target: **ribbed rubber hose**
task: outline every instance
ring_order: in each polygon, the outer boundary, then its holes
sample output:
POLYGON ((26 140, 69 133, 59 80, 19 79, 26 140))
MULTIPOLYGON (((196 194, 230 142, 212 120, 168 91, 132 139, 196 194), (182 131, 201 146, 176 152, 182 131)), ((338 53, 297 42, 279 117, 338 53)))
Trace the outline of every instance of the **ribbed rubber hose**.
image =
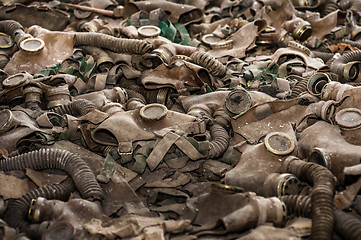
POLYGON ((74 189, 74 185, 71 179, 69 178, 63 182, 59 184, 54 184, 35 189, 16 200, 10 202, 5 213, 4 218, 5 221, 10 227, 17 228, 22 232, 26 233, 31 239, 40 239, 42 233, 46 228, 47 226, 43 224, 31 224, 27 222, 27 216, 30 206, 31 200, 39 197, 43 197, 50 200, 55 199, 65 201, 69 199, 71 193, 74 189))
MULTIPOLYGON (((119 82, 119 87, 126 89, 127 93, 129 90, 128 96, 130 92, 131 95, 133 91, 134 98, 135 97, 137 97, 134 94, 136 93, 140 94, 141 95, 137 95, 140 99, 141 96, 139 96, 142 95, 148 103, 156 103, 157 101, 157 96, 158 90, 150 90, 146 89, 142 86, 139 85, 135 83, 135 81, 124 79, 126 78, 122 78, 119 82)), ((129 98, 130 100, 131 96, 129 96, 129 98)))
MULTIPOLYGON (((355 240, 360 239, 361 235, 361 220, 350 214, 336 208, 334 208, 334 217, 335 215, 334 228, 335 232, 339 235, 344 239, 351 240, 355 240)), ((280 198, 285 204, 287 208, 287 214, 291 214, 298 217, 310 218, 311 214, 311 199, 307 196, 291 195, 286 196, 281 196, 280 198)))
POLYGON ((311 194, 311 210, 312 220, 311 239, 324 240, 332 239, 333 234, 334 218, 333 203, 335 188, 334 176, 327 168, 317 164, 303 161, 293 156, 289 156, 282 164, 281 171, 294 174, 298 178, 314 185, 311 194))
POLYGON ((335 211, 335 232, 340 235, 343 239, 352 240, 357 240, 361 238, 361 222, 359 219, 352 215, 341 210, 337 209, 335 211))
POLYGON ((92 102, 88 100, 84 99, 79 99, 75 100, 69 104, 59 106, 49 110, 50 112, 54 112, 60 115, 68 114, 69 115, 76 116, 76 117, 85 115, 87 113, 92 110, 96 108, 95 104, 92 102))
POLYGON ((330 68, 331 72, 335 73, 342 77, 343 77, 344 69, 344 68, 348 62, 359 61, 361 60, 361 50, 356 50, 358 51, 354 51, 347 53, 343 54, 342 56, 336 59, 331 63, 330 68))
POLYGON ((323 7, 322 13, 323 15, 321 16, 325 16, 333 12, 338 10, 339 8, 337 4, 337 1, 333 0, 327 2, 326 3, 323 7))
POLYGON ((42 149, 23 154, 11 158, 0 160, 0 170, 3 171, 24 170, 28 168, 36 170, 51 169, 58 169, 67 172, 73 180, 83 198, 90 200, 99 200, 103 199, 103 193, 101 188, 97 181, 93 172, 83 160, 77 155, 65 150, 57 149, 42 149))
POLYGON ((216 158, 222 155, 227 149, 229 145, 230 137, 227 131, 224 127, 219 124, 215 123, 210 128, 211 139, 212 139, 209 143, 209 147, 208 158, 216 158))
POLYGON ((12 37, 17 44, 18 45, 26 34, 25 34, 23 26, 19 23, 13 20, 4 20, 0 21, 0 32, 4 33, 12 37))
POLYGON ((8 54, 4 51, 0 51, 0 69, 2 69, 6 66, 10 59, 9 60, 8 54))
POLYGON ((304 92, 308 91, 307 88, 308 80, 307 78, 303 78, 301 81, 297 82, 293 88, 292 89, 291 98, 294 99, 292 98, 297 98, 299 96, 304 92))
POLYGON ((312 51, 314 55, 315 58, 321 58, 325 63, 334 56, 334 54, 329 52, 316 51, 312 51))
POLYGON ((218 60, 209 54, 205 52, 196 51, 190 55, 190 57, 193 63, 197 64, 207 69, 212 74, 218 77, 223 77, 226 75, 227 67, 224 65, 218 60))
POLYGON ((311 201, 310 197, 306 196, 298 195, 286 195, 284 196, 278 197, 285 203, 287 210, 287 215, 293 215, 297 217, 311 218, 311 201))
POLYGON ((100 33, 75 33, 74 38, 75 46, 81 46, 81 45, 98 47, 107 49, 117 53, 140 54, 144 54, 152 50, 152 45, 143 40, 133 39, 128 39, 118 38, 108 35, 100 33))
POLYGON ((126 91, 128 95, 128 99, 130 100, 132 99, 136 99, 141 102, 141 103, 146 104, 146 100, 144 96, 141 94, 135 91, 129 89, 125 89, 125 91, 126 91))

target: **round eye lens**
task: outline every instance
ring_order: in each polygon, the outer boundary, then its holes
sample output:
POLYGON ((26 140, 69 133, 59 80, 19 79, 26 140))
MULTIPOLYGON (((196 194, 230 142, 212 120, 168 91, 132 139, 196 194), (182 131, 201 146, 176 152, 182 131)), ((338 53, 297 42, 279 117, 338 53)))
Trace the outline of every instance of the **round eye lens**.
POLYGON ((228 111, 235 114, 241 114, 246 112, 251 106, 252 101, 251 97, 246 90, 238 89, 230 92, 227 96, 225 101, 225 105, 228 111))
POLYGON ((145 106, 140 109, 140 115, 144 120, 149 121, 158 121, 166 117, 168 110, 165 105, 153 103, 145 106))
POLYGON ((350 129, 357 128, 361 126, 361 110, 356 108, 347 108, 339 111, 335 116, 335 120, 338 125, 344 128, 348 128, 350 129))
POLYGON ((295 146, 293 139, 288 135, 284 133, 280 132, 273 132, 268 134, 265 138, 265 142, 264 143, 268 151, 269 151, 277 155, 285 155, 290 153, 294 150, 295 146))
POLYGON ((13 118, 12 112, 11 111, 7 109, 7 110, 0 111, 0 132, 6 131, 10 125, 11 122, 13 118))
POLYGON ((4 33, 0 32, 0 49, 5 49, 9 48, 13 46, 14 42, 10 36, 4 33))
POLYGON ((18 86, 25 82, 28 79, 32 77, 30 74, 26 73, 19 73, 14 75, 7 77, 9 78, 4 79, 2 83, 5 88, 9 88, 18 86))
POLYGON ((41 51, 44 48, 45 44, 43 40, 38 38, 30 38, 23 40, 20 44, 20 46, 21 50, 22 50, 29 53, 37 53, 41 51))
POLYGON ((139 28, 138 29, 138 34, 142 37, 146 37, 150 38, 151 37, 155 37, 159 36, 161 32, 160 28, 156 26, 151 26, 151 25, 149 26, 143 26, 139 28))

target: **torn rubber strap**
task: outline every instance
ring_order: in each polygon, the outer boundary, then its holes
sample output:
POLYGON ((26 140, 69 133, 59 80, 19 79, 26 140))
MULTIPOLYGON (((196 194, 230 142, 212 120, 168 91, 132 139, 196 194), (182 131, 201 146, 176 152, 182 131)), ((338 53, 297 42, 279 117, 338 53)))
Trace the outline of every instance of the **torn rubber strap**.
POLYGON ((85 92, 86 90, 86 84, 82 79, 78 78, 77 79, 73 85, 73 86, 76 90, 79 95, 85 92))
POLYGON ((206 157, 200 153, 188 140, 183 137, 182 137, 176 141, 175 144, 179 149, 183 152, 192 160, 195 160, 206 157))
POLYGON ((133 157, 135 161, 132 167, 131 166, 131 170, 140 174, 142 174, 144 171, 146 167, 146 157, 142 155, 138 154, 133 157))
POLYGON ((174 144, 185 154, 191 159, 194 160, 198 159, 203 158, 205 157, 188 141, 182 136, 174 132, 170 131, 158 142, 158 143, 153 150, 149 156, 146 160, 147 164, 151 171, 152 171, 157 167, 173 144, 174 144))
POLYGON ((170 131, 160 140, 146 160, 147 164, 151 171, 153 171, 159 164, 170 148, 181 136, 170 131))
POLYGON ((133 149, 138 149, 134 152, 133 157, 133 158, 135 161, 131 169, 131 170, 141 174, 143 173, 146 167, 146 160, 149 155, 153 149, 155 144, 155 141, 151 140, 153 141, 139 141, 134 144, 133 145, 133 149))
POLYGON ((107 78, 107 74, 105 73, 100 73, 92 76, 87 83, 87 90, 91 90, 98 91, 105 89, 106 85, 107 78))
POLYGON ((36 119, 36 121, 40 127, 51 128, 53 128, 55 123, 55 126, 63 126, 65 125, 63 121, 62 116, 56 113, 50 112, 46 112, 42 114, 36 119))

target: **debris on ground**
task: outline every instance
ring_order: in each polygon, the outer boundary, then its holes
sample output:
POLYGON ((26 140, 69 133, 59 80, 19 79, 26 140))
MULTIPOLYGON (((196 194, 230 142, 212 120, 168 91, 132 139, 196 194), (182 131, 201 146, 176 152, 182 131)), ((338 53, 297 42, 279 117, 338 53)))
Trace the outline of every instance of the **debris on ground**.
POLYGON ((0 238, 8 240, 23 239, 90 239, 178 240, 209 239, 289 239, 359 239, 361 235, 361 179, 361 2, 357 0, 304 1, 290 0, 165 0, 131 1, 126 0, 50 1, 3 0, 0 4, 0 179, 0 238))

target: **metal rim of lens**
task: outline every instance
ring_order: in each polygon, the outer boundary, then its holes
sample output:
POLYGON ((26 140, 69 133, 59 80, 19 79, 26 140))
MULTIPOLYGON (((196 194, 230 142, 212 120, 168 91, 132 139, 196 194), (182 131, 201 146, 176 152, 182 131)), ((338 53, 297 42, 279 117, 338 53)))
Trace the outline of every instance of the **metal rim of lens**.
POLYGON ((215 36, 212 34, 207 34, 203 36, 201 40, 203 44, 209 47, 211 47, 217 45, 218 42, 222 40, 222 38, 215 36), (211 40, 212 39, 214 40, 211 40))
POLYGON ((148 26, 143 26, 139 28, 138 29, 138 34, 142 37, 146 37, 153 38, 159 36, 161 32, 161 29, 159 27, 151 25, 146 25, 148 26))
POLYGON ((41 197, 36 198, 38 199, 32 199, 30 205, 28 213, 29 220, 30 219, 36 222, 39 222, 40 220, 41 205, 42 205, 45 199, 46 198, 41 197))
POLYGON ((230 112, 236 114, 242 114, 249 110, 249 109, 251 106, 252 99, 248 92, 246 90, 240 89, 235 89, 237 90, 232 90, 227 96, 225 102, 226 109, 230 112), (235 94, 243 94, 243 96, 245 96, 248 101, 243 109, 239 110, 232 109, 230 102, 230 98, 235 94))
POLYGON ((13 119, 13 115, 11 111, 8 109, 4 109, 6 110, 0 111, 1 116, 2 115, 8 115, 4 117, 7 119, 4 122, 0 127, 0 132, 6 131, 9 127, 10 126, 13 119))
POLYGON ((172 66, 175 62, 175 61, 180 60, 191 62, 191 58, 189 56, 183 55, 174 55, 173 57, 172 55, 170 62, 172 66))
POLYGON ((124 88, 118 87, 116 87, 114 88, 117 93, 119 97, 119 102, 122 103, 126 103, 128 100, 128 94, 124 88))
POLYGON ((324 151, 324 149, 317 147, 315 147, 312 151, 309 157, 308 158, 308 162, 312 162, 318 164, 327 168, 327 169, 331 169, 331 162, 329 154, 326 153, 326 151, 324 151))
MULTIPOLYGON (((79 19, 85 19, 91 16, 92 14, 92 12, 88 11, 86 11, 78 9, 74 9, 73 12, 74 16, 79 19)), ((92 7, 92 5, 90 1, 86 1, 84 2, 80 2, 79 5, 88 7, 92 7)))
POLYGON ((0 33, 0 38, 6 38, 8 41, 7 40, 8 44, 0 45, 0 49, 6 49, 11 48, 14 44, 14 42, 12 38, 10 38, 12 37, 6 34, 1 32, 0 33))
POLYGON ((244 189, 236 186, 232 186, 224 184, 218 183, 212 183, 211 187, 214 189, 218 189, 227 191, 235 193, 243 193, 244 191, 244 189))
POLYGON ((234 42, 232 41, 234 40, 230 39, 228 40, 222 40, 216 43, 211 45, 211 48, 214 49, 225 48, 232 47, 234 42))
POLYGON ((41 51, 42 51, 45 46, 45 42, 41 39, 37 38, 28 38, 24 40, 20 43, 20 49, 26 52, 31 53, 37 53, 41 51), (28 48, 27 49, 26 44, 30 42, 31 41, 35 41, 39 43, 39 46, 34 48, 28 48))
POLYGON ((267 150, 276 155, 286 155, 290 153, 294 150, 295 146, 294 140, 287 134, 282 132, 272 132, 268 134, 267 134, 264 140, 264 143, 267 150), (281 151, 273 148, 270 143, 270 139, 275 136, 277 136, 277 135, 287 140, 288 140, 290 147, 285 150, 281 151))
POLYGON ((254 42, 258 45, 272 45, 275 43, 271 40, 263 39, 259 39, 254 42))
POLYGON ((157 103, 153 103, 142 107, 139 112, 142 119, 143 119, 147 121, 157 121, 161 120, 167 116, 168 110, 165 105, 157 103), (153 116, 146 114, 148 113, 146 112, 152 108, 157 108, 162 110, 160 113, 153 116))
MULTIPOLYGON (((361 126, 361 110, 356 108, 347 108, 340 110, 335 116, 335 122, 340 126, 347 129, 352 129, 357 128, 361 126), (347 113, 355 113, 359 116, 358 119, 354 119, 357 121, 347 122, 346 122, 344 118, 345 114, 349 114, 347 113)), ((352 120, 354 120, 353 118, 352 120)))
POLYGON ((307 22, 301 24, 294 30, 293 34, 294 38, 295 38, 301 41, 302 42, 306 40, 310 37, 312 33, 312 29, 311 25, 307 22))
POLYGON ((327 74, 320 72, 314 74, 309 78, 308 82, 307 87, 308 92, 315 96, 320 96, 322 92, 323 87, 328 83, 331 81, 327 74), (319 85, 323 83, 325 84, 321 85, 319 85), (322 87, 319 87, 320 86, 322 87))
POLYGON ((169 89, 163 88, 159 90, 157 94, 157 103, 164 104, 166 104, 167 100, 168 90, 169 89))
POLYGON ((2 84, 4 85, 2 86, 9 88, 18 86, 25 82, 31 75, 26 73, 19 73, 10 76, 3 80, 2 84), (14 79, 18 77, 21 76, 16 82, 15 82, 10 81, 14 79))
POLYGON ((170 59, 169 61, 168 59, 164 53, 164 50, 160 49, 154 49, 152 53, 156 54, 156 55, 162 62, 165 66, 169 66, 170 59))

